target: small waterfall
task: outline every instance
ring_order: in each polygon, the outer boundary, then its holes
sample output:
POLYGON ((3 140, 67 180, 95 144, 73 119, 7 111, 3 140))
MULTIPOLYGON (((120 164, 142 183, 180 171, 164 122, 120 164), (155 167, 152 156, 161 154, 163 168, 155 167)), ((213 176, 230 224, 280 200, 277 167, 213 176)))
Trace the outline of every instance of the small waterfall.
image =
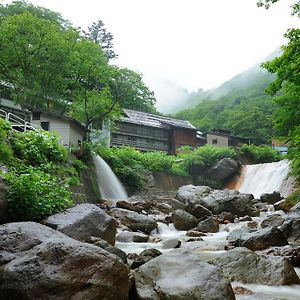
POLYGON ((113 172, 109 166, 100 156, 96 155, 97 156, 93 156, 93 161, 95 166, 97 177, 98 186, 101 194, 102 198, 107 200, 111 200, 115 202, 119 200, 126 200, 128 197, 126 192, 123 186, 119 180, 113 172))
POLYGON ((259 164, 251 165, 247 165, 243 167, 243 171, 239 181, 236 184, 234 188, 241 192, 245 193, 249 193, 254 194, 255 198, 259 198, 261 194, 266 193, 271 193, 275 191, 280 192, 283 197, 287 196, 291 192, 293 188, 293 184, 289 178, 288 180, 289 166, 289 160, 282 160, 282 161, 270 163, 259 164))

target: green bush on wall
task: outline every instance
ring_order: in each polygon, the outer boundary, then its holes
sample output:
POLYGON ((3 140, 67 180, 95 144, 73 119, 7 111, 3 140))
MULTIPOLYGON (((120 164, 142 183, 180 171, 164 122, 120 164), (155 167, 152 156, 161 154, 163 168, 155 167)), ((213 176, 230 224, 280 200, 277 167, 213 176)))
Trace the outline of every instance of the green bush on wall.
POLYGON ((71 195, 68 189, 68 187, 59 182, 58 179, 53 176, 31 166, 27 167, 23 166, 22 170, 14 170, 4 175, 8 186, 7 195, 9 206, 10 218, 13 220, 40 220, 47 216, 61 211, 72 205, 71 195))
POLYGON ((279 161, 282 157, 280 153, 276 150, 269 146, 264 146, 246 145, 247 144, 243 145, 239 148, 239 154, 245 156, 255 163, 266 163, 270 162, 279 161))

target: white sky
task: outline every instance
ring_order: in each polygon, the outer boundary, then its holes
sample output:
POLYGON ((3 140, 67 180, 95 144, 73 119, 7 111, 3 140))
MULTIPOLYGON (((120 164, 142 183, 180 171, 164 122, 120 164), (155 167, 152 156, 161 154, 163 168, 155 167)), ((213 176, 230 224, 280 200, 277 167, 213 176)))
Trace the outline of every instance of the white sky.
POLYGON ((120 57, 112 63, 143 73, 146 84, 156 93, 159 110, 165 110, 165 106, 176 100, 176 88, 186 88, 191 91, 200 88, 209 89, 217 86, 260 61, 285 42, 283 35, 287 28, 294 27, 299 27, 299 19, 290 16, 290 11, 289 5, 294 1, 282 0, 267 10, 256 7, 256 0, 83 0, 32 0, 31 3, 48 8, 61 13, 64 18, 69 20, 76 26, 85 28, 93 22, 100 19, 104 22, 106 27, 114 36, 114 50, 120 57))

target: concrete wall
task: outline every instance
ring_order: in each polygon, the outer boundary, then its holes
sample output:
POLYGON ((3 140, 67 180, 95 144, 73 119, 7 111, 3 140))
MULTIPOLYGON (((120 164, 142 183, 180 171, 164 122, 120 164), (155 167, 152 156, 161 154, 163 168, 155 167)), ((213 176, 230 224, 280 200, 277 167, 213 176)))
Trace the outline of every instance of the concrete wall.
POLYGON ((166 191, 173 191, 178 189, 179 187, 190 184, 194 184, 191 177, 185 177, 170 175, 163 172, 157 172, 153 174, 155 183, 155 187, 166 191))
POLYGON ((226 137, 218 135, 211 134, 207 134, 207 144, 219 147, 228 147, 229 145, 228 137, 226 137), (218 143, 213 143, 214 140, 218 141, 216 142, 218 143))
POLYGON ((69 144, 72 145, 76 145, 76 146, 80 143, 78 142, 79 140, 81 144, 82 143, 85 135, 85 132, 79 127, 74 124, 71 123, 70 130, 70 135, 69 144))

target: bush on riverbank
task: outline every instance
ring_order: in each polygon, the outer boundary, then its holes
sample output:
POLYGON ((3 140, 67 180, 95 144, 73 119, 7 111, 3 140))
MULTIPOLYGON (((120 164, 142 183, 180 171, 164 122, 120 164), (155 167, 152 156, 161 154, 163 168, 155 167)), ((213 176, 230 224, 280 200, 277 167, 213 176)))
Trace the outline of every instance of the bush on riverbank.
POLYGON ((253 163, 267 163, 271 162, 278 161, 282 158, 281 154, 276 150, 271 147, 267 146, 264 146, 246 145, 247 144, 243 145, 237 150, 239 155, 243 158, 245 158, 253 163))
POLYGON ((20 133, 12 132, 9 124, 0 118, 0 162, 7 167, 7 173, 0 175, 6 180, 7 190, 6 197, 8 201, 9 209, 9 220, 40 220, 46 216, 59 212, 72 205, 70 186, 79 184, 79 174, 77 170, 83 167, 70 156, 66 148, 59 144, 57 136, 51 133, 44 131, 29 131, 25 133, 20 133))

